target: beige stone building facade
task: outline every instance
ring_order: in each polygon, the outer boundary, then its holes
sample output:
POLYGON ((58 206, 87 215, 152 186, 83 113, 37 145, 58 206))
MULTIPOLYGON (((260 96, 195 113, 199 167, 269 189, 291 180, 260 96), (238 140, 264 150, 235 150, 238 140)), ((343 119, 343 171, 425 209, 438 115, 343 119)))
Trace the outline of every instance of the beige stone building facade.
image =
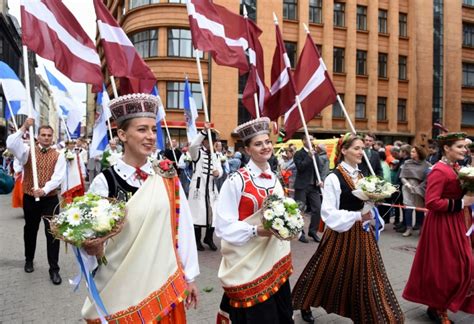
MULTIPOLYGON (((264 48, 266 83, 270 86, 270 73, 275 41, 275 34, 272 13, 277 13, 290 60, 294 65, 306 39, 303 24, 308 25, 313 39, 318 46, 335 85, 358 131, 375 133, 388 142, 399 139, 425 144, 432 135, 432 122, 439 121, 453 131, 462 130, 472 134, 474 129, 474 1, 470 0, 369 0, 239 0, 214 0, 218 3, 237 13, 241 12, 241 3, 246 3, 249 15, 263 31, 260 40, 264 48), (470 29, 472 24, 472 44, 470 29)), ((183 92, 185 75, 189 78, 198 107, 202 106, 196 65, 191 43, 185 0, 108 0, 108 6, 156 76, 160 94, 167 112, 167 119, 173 136, 183 144, 186 140, 183 112, 183 92)), ((232 129, 249 117, 238 101, 244 84, 236 69, 219 66, 205 54, 201 61, 211 119, 224 141, 233 146, 236 140, 232 133, 232 129)), ((348 125, 343 116, 340 106, 327 108, 308 124, 310 131, 320 138, 332 137, 348 130, 348 125)), ((201 126, 204 119, 201 109, 199 119, 201 126)))

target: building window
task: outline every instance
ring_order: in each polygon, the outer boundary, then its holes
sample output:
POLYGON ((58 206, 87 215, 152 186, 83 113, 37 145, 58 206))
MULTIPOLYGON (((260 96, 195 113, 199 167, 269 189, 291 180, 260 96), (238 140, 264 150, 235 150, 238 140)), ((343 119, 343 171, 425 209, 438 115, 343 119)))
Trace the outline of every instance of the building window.
POLYGON ((407 14, 405 13, 399 13, 399 36, 403 37, 407 37, 408 36, 407 25, 408 20, 407 19, 407 14))
POLYGON ((357 50, 357 54, 356 73, 358 75, 367 75, 367 51, 359 50, 357 50))
POLYGON ((357 6, 357 29, 360 30, 367 30, 367 7, 365 6, 357 6))
POLYGON ((322 0, 310 0, 309 3, 309 22, 314 23, 322 23, 322 0))
POLYGON ((470 87, 474 87, 474 63, 463 63, 462 68, 463 66, 463 86, 470 87))
MULTIPOLYGON (((190 30, 184 29, 168 29, 168 50, 167 55, 171 57, 195 57, 195 53, 193 49, 190 30)), ((204 52, 200 51, 200 57, 203 58, 203 53, 204 52)))
POLYGON ((462 122, 461 120, 462 125, 470 126, 474 126, 474 103, 462 103, 462 122))
POLYGON ((474 0, 463 0, 463 4, 470 6, 474 6, 474 0))
MULTIPOLYGON (((339 101, 337 101, 337 102, 333 104, 333 108, 332 117, 335 118, 343 118, 344 116, 344 114, 342 108, 339 103, 339 101)), ((344 102, 344 94, 339 94, 341 101, 344 102)))
POLYGON ((345 26, 345 4, 343 3, 335 2, 334 5, 334 26, 343 27, 345 26))
POLYGON ((158 30, 144 30, 146 31, 139 32, 131 35, 130 38, 131 41, 134 45, 138 53, 144 58, 152 57, 157 56, 158 48, 158 30))
POLYGON ((285 19, 292 20, 296 20, 297 18, 297 0, 283 0, 283 18, 285 19))
POLYGON ((139 7, 151 4, 159 3, 161 1, 157 0, 130 0, 129 5, 129 9, 133 9, 139 7))
MULTIPOLYGON (((184 109, 184 90, 185 82, 167 82, 167 109, 184 109)), ((202 98, 201 91, 199 83, 190 83, 191 91, 198 110, 202 109, 202 98)))
POLYGON ((387 106, 386 108, 387 98, 385 97, 378 97, 377 106, 377 120, 380 121, 386 121, 387 119, 387 106))
POLYGON ((294 69, 296 65, 297 51, 297 44, 293 42, 288 42, 286 41, 284 42, 287 54, 291 64, 292 69, 293 67, 294 69))
POLYGON ((333 67, 333 72, 342 73, 346 72, 345 71, 345 53, 344 48, 342 48, 334 47, 333 54, 334 52, 333 67))
POLYGON ((186 4, 187 2, 187 0, 168 0, 169 4, 170 3, 186 4))
POLYGON ((407 80, 407 57, 405 56, 400 55, 399 58, 399 80, 407 80))
POLYGON ((379 33, 387 34, 388 33, 387 28, 387 19, 388 13, 387 15, 387 10, 379 9, 378 22, 379 20, 379 33))
POLYGON ((355 118, 358 119, 365 119, 366 117, 366 96, 361 95, 357 95, 356 97, 355 118))
POLYGON ((463 23, 463 46, 474 47, 474 24, 467 23, 463 23))
POLYGON ((387 78, 387 67, 388 55, 385 53, 379 53, 378 56, 378 76, 381 78, 387 78))
MULTIPOLYGON (((240 14, 243 15, 243 6, 245 5, 247 12, 248 18, 253 21, 256 22, 257 10, 257 0, 241 0, 240 3, 240 14)), ((183 1, 185 4, 187 0, 180 0, 183 1)))
POLYGON ((399 122, 406 122, 407 120, 406 111, 407 113, 406 106, 407 100, 405 99, 398 99, 398 108, 397 113, 398 111, 397 118, 399 122))

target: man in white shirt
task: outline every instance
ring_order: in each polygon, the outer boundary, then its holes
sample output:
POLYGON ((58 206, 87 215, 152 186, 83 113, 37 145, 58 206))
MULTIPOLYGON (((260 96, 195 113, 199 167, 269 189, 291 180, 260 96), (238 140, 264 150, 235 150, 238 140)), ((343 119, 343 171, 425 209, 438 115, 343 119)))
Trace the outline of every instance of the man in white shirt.
MULTIPOLYGON (((23 205, 25 221, 24 232, 25 256, 25 264, 24 268, 25 272, 30 273, 34 271, 33 259, 35 254, 37 233, 39 228, 40 221, 43 216, 49 216, 59 212, 57 190, 61 183, 66 169, 66 161, 64 155, 51 148, 53 137, 53 129, 49 126, 43 126, 39 127, 38 132, 37 145, 34 147, 36 155, 36 164, 38 179, 38 189, 33 188, 33 167, 30 155, 30 149, 27 145, 23 143, 22 137, 28 128, 34 124, 34 118, 28 118, 19 130, 7 138, 7 147, 24 167, 23 190, 24 194, 23 201, 23 205), (36 202, 35 198, 41 198, 36 202)), ((49 267, 50 278, 55 286, 61 284, 62 280, 59 274, 59 267, 58 263, 59 255, 59 241, 54 239, 50 232, 50 228, 48 220, 44 219, 45 231, 47 242, 47 252, 49 267)))

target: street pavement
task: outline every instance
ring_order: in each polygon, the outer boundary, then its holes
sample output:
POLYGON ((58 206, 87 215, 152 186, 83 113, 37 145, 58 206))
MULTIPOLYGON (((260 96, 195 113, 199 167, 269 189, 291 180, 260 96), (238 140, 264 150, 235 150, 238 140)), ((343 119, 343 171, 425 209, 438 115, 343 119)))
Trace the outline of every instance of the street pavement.
MULTIPOLYGON (((74 292, 67 280, 76 276, 77 268, 72 250, 61 244, 60 264, 63 284, 55 287, 49 279, 44 231, 42 225, 39 232, 35 262, 35 271, 30 274, 24 273, 23 240, 23 213, 21 209, 11 209, 11 195, 1 195, 0 200, 0 323, 72 323, 81 322, 80 310, 86 295, 86 289, 83 281, 78 291, 74 292)), ((406 238, 394 232, 390 224, 383 233, 379 244, 389 278, 406 317, 406 323, 430 323, 426 313, 426 306, 409 302, 401 298, 401 294, 407 280, 413 259, 418 239, 418 233, 406 238)), ((199 257, 201 274, 197 281, 200 292, 200 303, 198 309, 187 312, 188 323, 197 324, 213 324, 222 294, 222 289, 217 278, 217 273, 220 260, 220 253, 207 250, 199 253, 199 257)), ((306 245, 295 240, 292 245, 294 272, 289 282, 293 285, 309 259, 315 251, 318 245, 312 241, 306 245)), ((351 323, 351 321, 333 314, 327 314, 322 308, 312 309, 318 323, 351 323)), ((474 316, 459 312, 455 314, 450 313, 450 318, 456 323, 474 323, 474 316)), ((299 324, 304 323, 301 319, 299 312, 295 312, 295 322, 299 324)), ((123 283, 133 289, 134 283, 123 283)))

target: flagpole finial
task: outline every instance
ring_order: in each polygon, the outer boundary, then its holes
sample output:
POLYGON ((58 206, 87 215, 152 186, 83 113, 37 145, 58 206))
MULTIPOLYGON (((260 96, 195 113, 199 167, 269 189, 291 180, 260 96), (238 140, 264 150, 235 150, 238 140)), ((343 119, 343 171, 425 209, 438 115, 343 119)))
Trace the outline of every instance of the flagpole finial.
POLYGON ((188 79, 188 75, 186 72, 184 74, 185 76, 186 81, 188 79))
POLYGON ((244 5, 243 3, 243 12, 244 18, 248 19, 246 18, 248 18, 248 13, 246 7, 245 3, 244 5))
POLYGON ((303 22, 304 29, 307 34, 311 34, 310 33, 308 26, 304 23, 303 22))
POLYGON ((275 13, 274 11, 273 13, 273 17, 275 26, 276 25, 278 25, 278 19, 276 14, 275 13))

